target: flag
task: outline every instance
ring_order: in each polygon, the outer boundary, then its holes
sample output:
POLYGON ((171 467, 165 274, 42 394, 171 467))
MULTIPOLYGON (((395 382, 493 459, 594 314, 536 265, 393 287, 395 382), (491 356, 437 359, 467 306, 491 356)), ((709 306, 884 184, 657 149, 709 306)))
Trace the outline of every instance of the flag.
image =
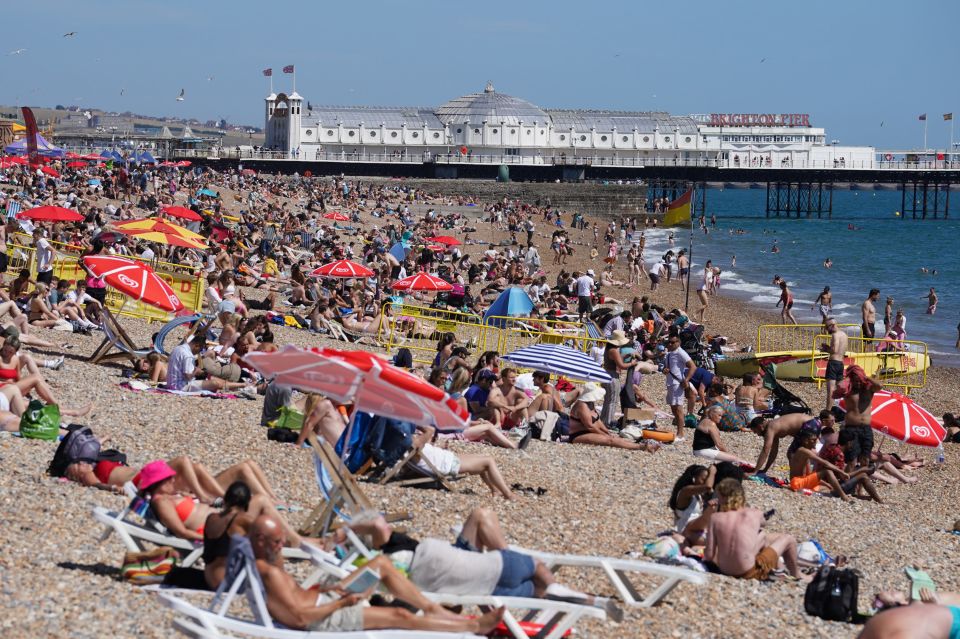
POLYGON ((668 205, 663 221, 663 227, 680 226, 689 226, 691 223, 691 202, 693 191, 694 190, 690 189, 680 197, 668 205))
POLYGON ((294 65, 288 65, 283 67, 282 71, 286 74, 291 74, 295 72, 295 69, 294 65))
POLYGON ((262 71, 264 77, 271 77, 273 72, 272 68, 267 68, 262 71))
POLYGON ((22 111, 24 122, 26 126, 26 146, 30 163, 35 164, 39 163, 38 156, 38 137, 39 133, 35 117, 31 109, 27 107, 22 107, 22 111))
POLYGON ((921 114, 918 119, 920 121, 926 121, 927 119, 927 114, 925 113, 923 114, 921 114))
POLYGON ((946 121, 952 121, 953 117, 953 113, 946 113, 944 114, 943 115, 943 120, 946 121))

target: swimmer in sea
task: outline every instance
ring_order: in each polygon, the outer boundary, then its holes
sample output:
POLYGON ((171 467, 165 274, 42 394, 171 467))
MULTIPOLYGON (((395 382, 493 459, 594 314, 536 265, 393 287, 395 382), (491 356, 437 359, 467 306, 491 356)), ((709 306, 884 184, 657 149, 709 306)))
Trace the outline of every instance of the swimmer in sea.
POLYGON ((829 257, 825 259, 823 263, 823 267, 828 269, 832 267, 832 261, 829 257))
POLYGON ((935 292, 934 287, 930 287, 929 292, 925 297, 927 299, 928 305, 926 313, 931 315, 935 314, 936 308, 938 302, 938 298, 935 292))
POLYGON ((783 281, 783 279, 777 274, 776 273, 771 283, 775 286, 780 286, 780 285, 783 281))
POLYGON ((731 258, 731 266, 732 268, 736 266, 736 256, 734 253, 731 258))

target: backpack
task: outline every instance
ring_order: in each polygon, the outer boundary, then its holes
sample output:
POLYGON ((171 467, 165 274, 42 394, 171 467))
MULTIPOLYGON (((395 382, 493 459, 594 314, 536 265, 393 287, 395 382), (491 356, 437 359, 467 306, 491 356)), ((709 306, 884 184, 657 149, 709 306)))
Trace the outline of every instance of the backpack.
POLYGON ((804 606, 807 613, 827 620, 849 622, 860 618, 857 609, 859 578, 858 574, 852 569, 839 569, 831 565, 824 565, 819 570, 812 581, 807 586, 804 597, 804 606))
POLYGON ((67 427, 68 433, 61 441, 48 468, 48 473, 55 477, 62 477, 69 465, 78 461, 86 461, 93 464, 100 459, 101 444, 88 426, 72 424, 67 427))

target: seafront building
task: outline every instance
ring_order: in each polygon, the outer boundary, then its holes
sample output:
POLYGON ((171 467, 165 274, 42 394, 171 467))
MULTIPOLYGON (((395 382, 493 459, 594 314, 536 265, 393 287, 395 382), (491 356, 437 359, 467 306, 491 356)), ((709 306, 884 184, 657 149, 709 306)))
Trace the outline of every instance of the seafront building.
POLYGON ((490 82, 483 91, 458 97, 438 107, 314 106, 297 93, 272 93, 265 98, 265 148, 301 160, 363 160, 464 161, 497 156, 516 164, 563 164, 684 165, 717 163, 733 167, 853 167, 873 164, 875 148, 829 144, 824 128, 812 126, 807 113, 675 115, 659 112, 541 108, 526 100, 496 91, 490 82))

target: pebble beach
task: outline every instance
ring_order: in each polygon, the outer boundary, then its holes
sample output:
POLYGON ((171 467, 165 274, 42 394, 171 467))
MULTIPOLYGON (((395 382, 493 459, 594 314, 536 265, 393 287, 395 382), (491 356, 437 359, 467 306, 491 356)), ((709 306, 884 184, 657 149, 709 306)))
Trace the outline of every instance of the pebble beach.
MULTIPOLYGON (((47 476, 46 469, 56 444, 2 434, 0 446, 0 637, 171 637, 173 614, 152 595, 118 579, 124 547, 114 536, 101 541, 103 528, 91 517, 93 506, 122 509, 126 498, 47 476)), ((655 454, 533 441, 524 452, 459 442, 449 444, 455 450, 493 455, 508 483, 546 489, 543 495, 520 493, 512 503, 492 496, 475 476, 459 481, 452 492, 361 483, 366 494, 384 510, 413 512, 415 517, 403 525, 412 536, 454 538, 451 530, 477 505, 494 509, 512 543, 546 551, 620 557, 640 548, 674 523, 667 502, 673 482, 687 465, 695 462, 689 442, 665 446, 655 454)), ((320 499, 309 450, 269 441, 259 423, 263 400, 186 398, 121 389, 121 366, 95 366, 86 361, 102 338, 97 331, 92 336, 55 334, 68 345, 64 369, 43 373, 65 406, 97 405, 82 421, 127 454, 130 464, 136 467, 154 459, 186 455, 215 472, 249 457, 260 463, 284 503, 300 508, 287 515, 298 526, 320 499)), ((943 590, 960 590, 960 536, 947 533, 960 516, 960 450, 947 445, 947 464, 935 463, 935 450, 904 446, 879 437, 885 452, 909 452, 927 459, 916 484, 879 487, 884 504, 803 495, 746 481, 748 504, 764 511, 776 509, 768 529, 792 534, 800 541, 817 538, 830 554, 847 556, 851 566, 861 572, 860 609, 865 612, 877 590, 907 587, 903 567, 920 563, 943 590)), ((756 582, 711 575, 707 586, 679 585, 659 607, 627 610, 623 623, 583 621, 576 628, 581 637, 832 637, 855 637, 859 626, 824 621, 803 613, 803 585, 793 581, 756 582)), ((724 297, 722 291, 712 299, 706 320, 709 334, 724 334, 740 346, 753 345, 758 324, 776 323, 774 316, 724 297)), ((936 415, 957 410, 960 370, 933 366, 926 385, 910 395, 936 415)), ((276 343, 300 346, 344 346, 304 330, 275 326, 276 343)), ((572 571, 559 573, 563 583, 598 594, 615 595, 607 582, 594 574, 572 571)), ((726 445, 738 456, 755 460, 762 440, 745 432, 723 434, 726 445)), ((146 344, 159 325, 124 317, 121 323, 136 343, 146 344)), ((676 282, 660 286, 651 299, 666 308, 684 305, 676 282)), ((813 384, 785 384, 811 406, 821 407, 824 395, 813 384)), ((663 407, 664 378, 658 374, 644 377, 643 390, 663 407)), ((549 237, 536 237, 551 284, 559 267, 550 265, 549 237)), ((578 250, 563 268, 592 268, 588 247, 578 250)), ((626 301, 649 292, 646 283, 632 289, 614 289, 610 294, 626 301)), ((478 223, 480 239, 503 239, 488 224, 478 223)), ((772 474, 787 476, 783 453, 772 474)), ((478 255, 486 246, 467 245, 464 252, 478 255)), ((459 207, 466 215, 477 216, 481 208, 459 207)), ((626 279, 626 269, 620 262, 615 276, 626 279)), ((442 212, 458 209, 437 203, 442 212)))

